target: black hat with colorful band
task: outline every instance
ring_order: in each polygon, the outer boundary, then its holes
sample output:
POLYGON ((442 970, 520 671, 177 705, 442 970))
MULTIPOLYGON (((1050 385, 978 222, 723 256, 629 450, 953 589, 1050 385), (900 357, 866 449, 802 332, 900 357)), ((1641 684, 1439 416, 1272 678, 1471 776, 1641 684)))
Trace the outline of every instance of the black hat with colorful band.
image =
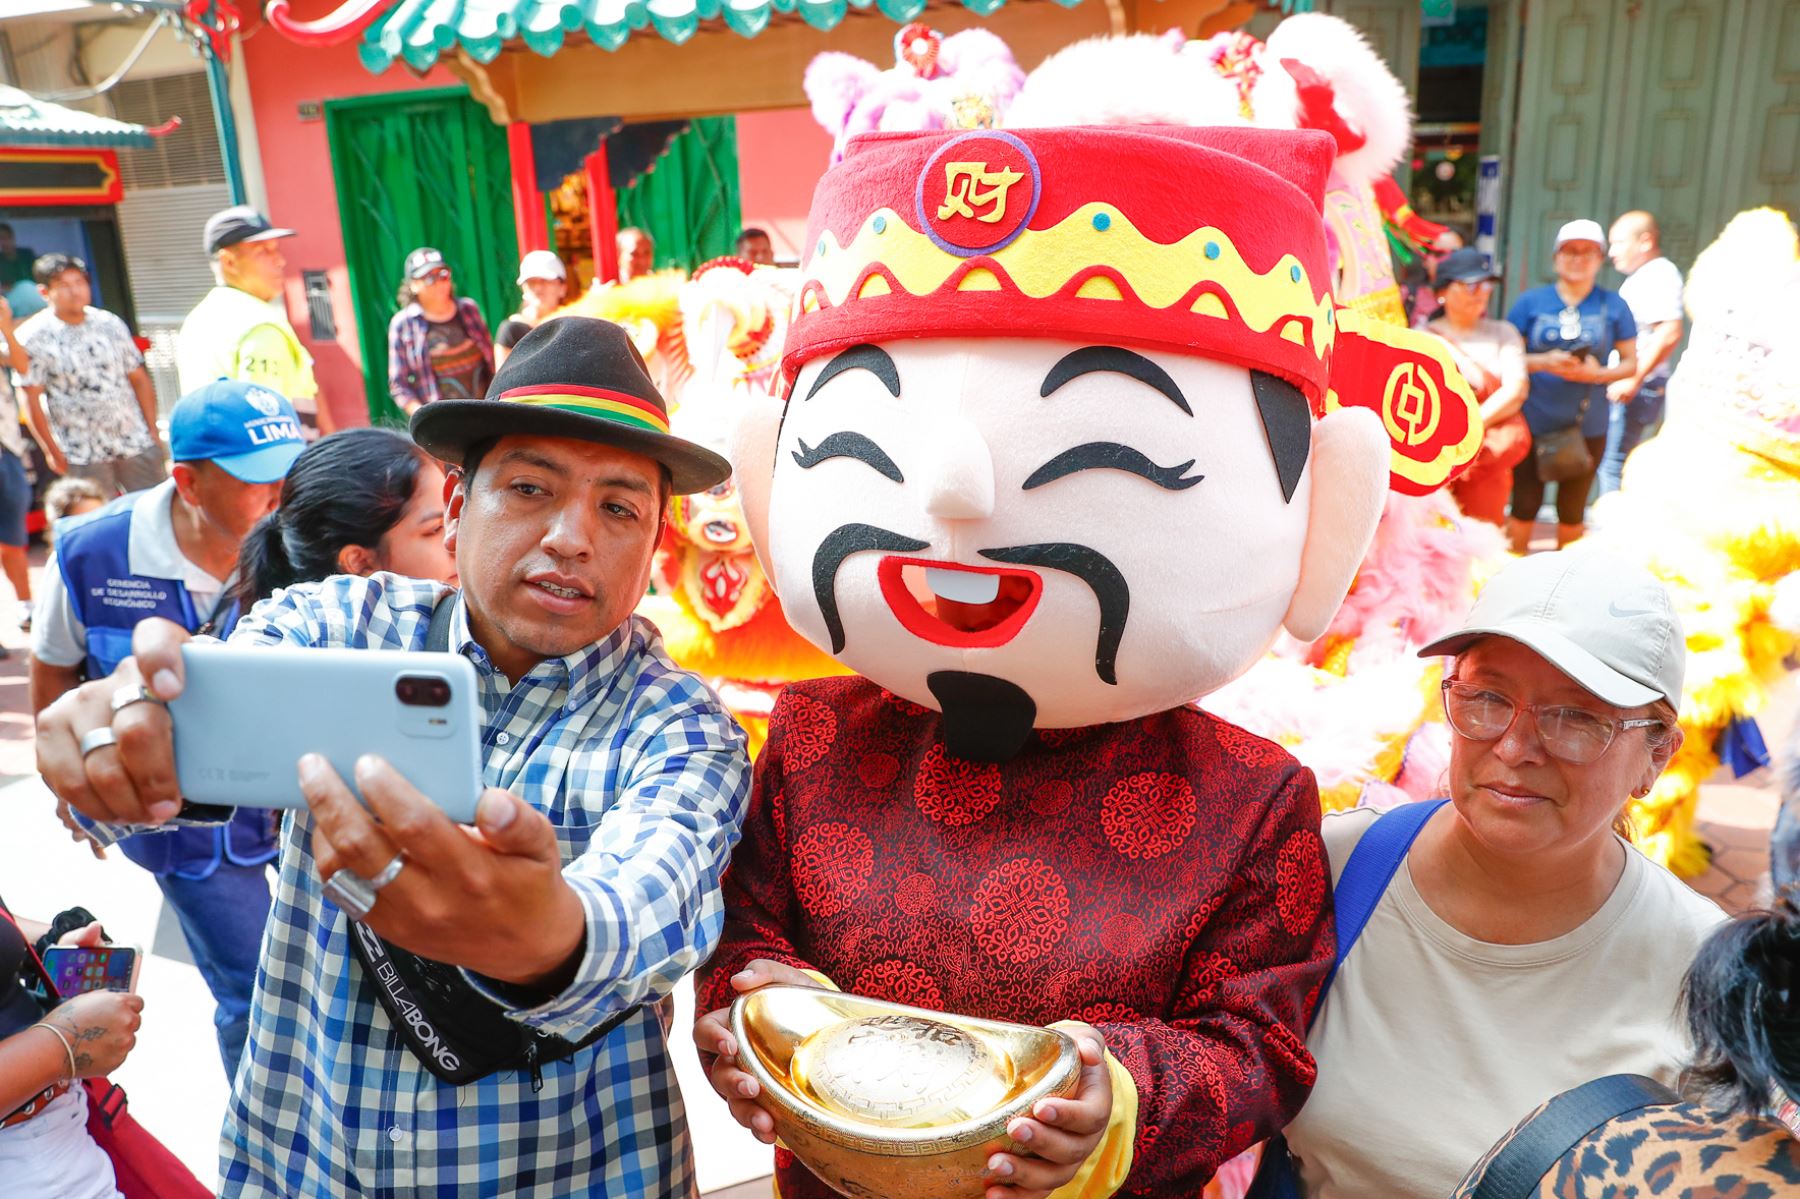
POLYGON ((649 457, 669 469, 673 494, 689 494, 713 487, 730 476, 730 464, 716 453, 670 434, 667 406, 651 382, 643 362, 623 328, 609 321, 573 316, 546 320, 517 343, 482 400, 445 400, 424 405, 411 418, 413 440, 429 452, 450 463, 459 464, 470 447, 484 440, 512 434, 561 437, 610 445, 649 457))

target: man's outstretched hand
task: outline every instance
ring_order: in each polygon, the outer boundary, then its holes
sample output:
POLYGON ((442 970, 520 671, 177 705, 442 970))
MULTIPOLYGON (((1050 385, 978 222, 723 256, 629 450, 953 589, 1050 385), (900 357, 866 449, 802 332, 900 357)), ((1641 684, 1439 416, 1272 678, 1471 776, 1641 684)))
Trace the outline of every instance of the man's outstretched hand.
POLYGON ((107 678, 89 682, 64 694, 38 714, 36 748, 39 771, 60 801, 96 821, 120 824, 155 825, 174 817, 182 805, 175 770, 171 721, 161 703, 137 702, 113 711, 112 699, 123 688, 146 686, 153 697, 166 702, 180 694, 184 679, 180 648, 192 635, 173 622, 153 617, 138 624, 133 633, 133 653, 107 678), (110 725, 116 742, 83 755, 79 744, 84 735, 110 725))
POLYGON ((509 792, 490 787, 479 800, 474 828, 458 825, 381 758, 367 754, 356 762, 356 783, 369 808, 365 809, 323 756, 308 755, 299 762, 300 787, 314 816, 313 851, 321 880, 346 867, 367 881, 378 876, 397 854, 404 853, 406 865, 379 893, 365 923, 383 938, 423 956, 464 967, 493 979, 549 992, 561 991, 570 982, 586 943, 586 910, 564 876, 555 830, 545 815, 509 792))

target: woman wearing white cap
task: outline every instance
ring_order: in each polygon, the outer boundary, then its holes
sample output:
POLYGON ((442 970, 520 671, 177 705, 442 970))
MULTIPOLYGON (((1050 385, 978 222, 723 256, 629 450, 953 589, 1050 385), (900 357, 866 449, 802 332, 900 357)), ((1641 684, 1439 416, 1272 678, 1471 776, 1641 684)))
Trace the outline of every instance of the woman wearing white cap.
POLYGON ((1673 1085, 1689 1050, 1676 1005, 1684 974, 1705 936, 1724 918, 1718 910, 1616 834, 1627 797, 1646 794, 1681 742, 1674 716, 1686 661, 1683 635, 1664 588, 1641 568, 1602 553, 1575 550, 1517 560, 1490 581, 1461 630, 1424 648, 1424 655, 1455 655, 1442 688, 1452 739, 1446 800, 1405 805, 1382 817, 1366 809, 1326 817, 1323 832, 1336 879, 1339 967, 1319 1004, 1307 1042, 1319 1069, 1312 1097, 1286 1133, 1303 1192, 1313 1199, 1442 1197, 1513 1123, 1562 1090, 1605 1074, 1637 1072, 1673 1085))
POLYGON ((1521 293, 1506 316, 1525 339, 1531 383, 1523 411, 1533 438, 1533 450, 1515 468, 1508 534, 1514 553, 1524 553, 1548 483, 1557 483, 1558 547, 1576 541, 1584 532, 1586 499, 1605 449, 1609 418, 1606 384, 1634 375, 1636 326, 1628 307, 1617 293, 1595 286, 1605 255, 1607 237, 1597 222, 1585 219, 1566 222, 1556 236, 1554 258, 1556 282, 1521 293))
POLYGON ((566 268, 555 253, 548 250, 535 250, 526 254, 521 261, 517 282, 520 287, 522 300, 519 311, 503 321, 496 332, 495 341, 497 363, 503 363, 513 346, 535 327, 563 305, 567 288, 566 268))

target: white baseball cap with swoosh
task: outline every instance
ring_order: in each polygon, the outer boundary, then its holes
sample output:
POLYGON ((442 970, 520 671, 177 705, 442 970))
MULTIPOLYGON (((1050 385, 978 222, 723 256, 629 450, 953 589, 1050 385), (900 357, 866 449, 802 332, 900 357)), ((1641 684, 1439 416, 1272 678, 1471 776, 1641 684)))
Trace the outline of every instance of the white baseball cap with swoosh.
POLYGON ((1472 607, 1462 628, 1420 649, 1419 656, 1456 655, 1485 636, 1503 636, 1531 648, 1592 694, 1615 707, 1636 708, 1664 698, 1679 710, 1685 666, 1685 637, 1666 588, 1641 565, 1599 547, 1578 546, 1535 555, 1510 563, 1491 578, 1472 607))

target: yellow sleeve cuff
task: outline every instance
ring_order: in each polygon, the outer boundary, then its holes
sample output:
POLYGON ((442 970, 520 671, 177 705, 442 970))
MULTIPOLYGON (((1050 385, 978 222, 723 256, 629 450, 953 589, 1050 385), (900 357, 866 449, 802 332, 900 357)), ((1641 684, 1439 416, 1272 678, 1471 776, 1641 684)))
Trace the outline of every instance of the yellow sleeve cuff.
POLYGON ((1131 1169, 1138 1112, 1138 1096, 1134 1078, 1111 1053, 1107 1051, 1104 1060, 1110 1075, 1112 1094, 1112 1107, 1108 1125, 1099 1143, 1072 1180, 1052 1193, 1049 1199, 1106 1199, 1121 1189, 1131 1169))

